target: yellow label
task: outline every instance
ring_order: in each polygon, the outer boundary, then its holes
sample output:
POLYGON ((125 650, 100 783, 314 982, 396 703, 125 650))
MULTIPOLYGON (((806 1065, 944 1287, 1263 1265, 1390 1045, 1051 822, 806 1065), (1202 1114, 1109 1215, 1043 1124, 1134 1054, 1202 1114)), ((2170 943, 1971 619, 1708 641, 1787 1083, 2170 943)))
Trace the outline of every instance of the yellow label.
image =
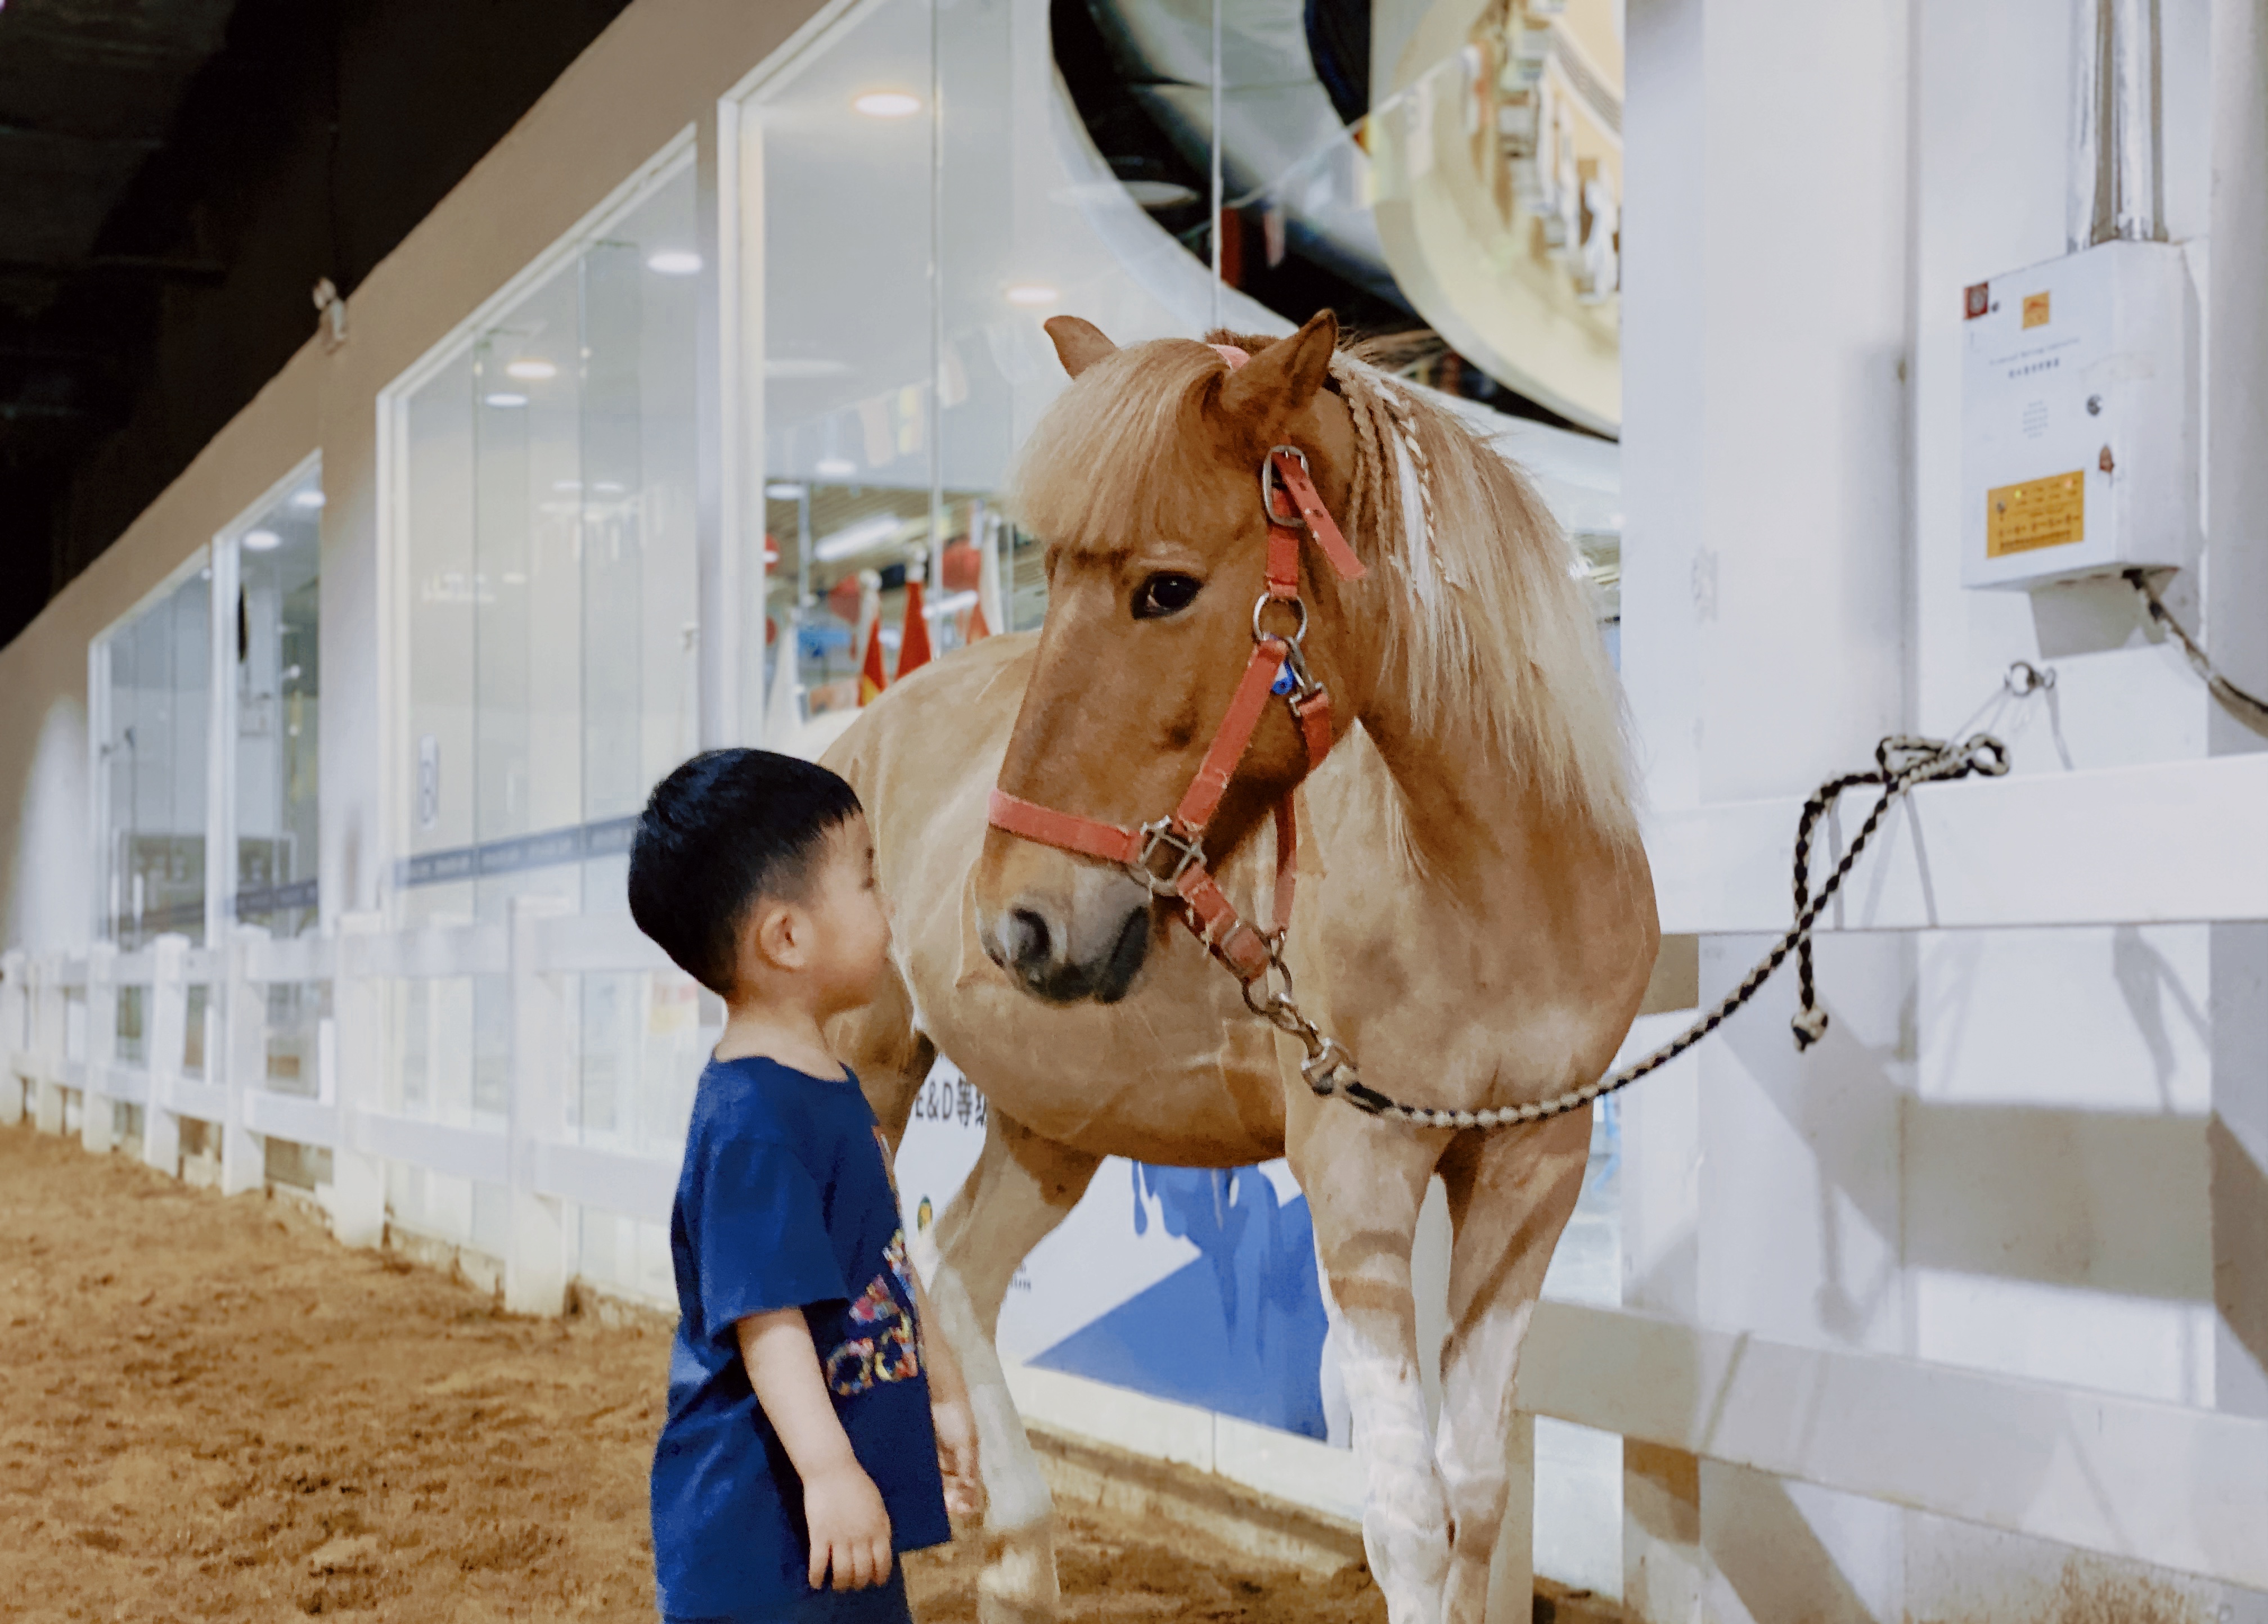
POLYGON ((2084 540, 2084 473, 2073 472, 1990 489, 1987 494, 1986 555, 1995 558, 2040 548, 2079 542, 2084 540))
POLYGON ((2021 322, 2022 327, 2027 329, 2048 325, 2051 318, 2051 294, 2043 291, 2027 296, 2023 299, 2021 322))

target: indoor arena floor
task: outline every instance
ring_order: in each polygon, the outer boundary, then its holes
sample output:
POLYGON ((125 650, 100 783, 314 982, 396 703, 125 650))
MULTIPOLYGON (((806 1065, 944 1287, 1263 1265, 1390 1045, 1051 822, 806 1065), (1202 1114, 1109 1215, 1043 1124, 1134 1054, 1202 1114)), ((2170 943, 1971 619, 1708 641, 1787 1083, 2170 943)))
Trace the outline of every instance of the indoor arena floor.
MULTIPOLYGON (((256 1194, 227 1199, 26 1128, 0 1128, 0 1612, 19 1620, 265 1620, 338 1614, 387 1620, 653 1620, 644 1475, 662 1408, 667 1339, 652 1326, 508 1317, 473 1288, 387 1254, 339 1247, 299 1203, 256 1194)), ((1153 1523, 1082 1511, 1069 1519, 1061 1560, 1067 1620, 1200 1620, 1255 1624, 1383 1624, 1383 1605, 1359 1570, 1314 1580, 1153 1523)), ((974 1564, 964 1545, 909 1563, 917 1613, 931 1624, 974 1620, 974 1564)))

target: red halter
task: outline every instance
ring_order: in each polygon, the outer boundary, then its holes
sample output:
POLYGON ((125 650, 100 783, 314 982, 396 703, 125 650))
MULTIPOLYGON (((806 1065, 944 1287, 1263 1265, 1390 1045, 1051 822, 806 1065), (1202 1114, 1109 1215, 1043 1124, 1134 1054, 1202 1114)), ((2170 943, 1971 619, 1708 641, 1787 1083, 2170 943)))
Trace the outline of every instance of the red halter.
MULTIPOLYGON (((1290 920, 1296 875, 1296 829, 1291 794, 1275 806, 1278 863, 1270 933, 1263 936, 1240 917, 1211 873, 1202 841, 1271 694, 1283 696, 1307 743, 1310 771, 1320 765, 1334 742, 1329 696, 1307 670, 1302 649, 1308 614, 1299 592, 1301 540, 1312 536, 1342 580, 1362 579, 1367 572, 1336 525, 1313 482, 1304 452, 1278 445, 1263 459, 1259 476, 1269 532, 1265 590, 1253 609, 1254 651, 1219 729, 1180 805, 1171 814, 1133 828, 1049 809, 994 788, 989 801, 989 823, 1021 838, 1125 865, 1156 895, 1177 898, 1186 923, 1248 988, 1270 971, 1290 920), (1288 638, 1262 629, 1263 617, 1272 603, 1290 606, 1296 622, 1288 638), (1282 512, 1278 496, 1290 499, 1292 513, 1282 512)), ((1249 358, 1243 350, 1216 345, 1233 370, 1249 358)))

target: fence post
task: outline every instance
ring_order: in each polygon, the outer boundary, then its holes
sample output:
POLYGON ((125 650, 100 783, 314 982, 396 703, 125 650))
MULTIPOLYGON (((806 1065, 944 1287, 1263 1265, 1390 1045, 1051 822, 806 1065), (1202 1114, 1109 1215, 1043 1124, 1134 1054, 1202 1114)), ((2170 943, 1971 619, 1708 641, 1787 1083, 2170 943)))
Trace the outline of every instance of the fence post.
POLYGON ((62 1135, 65 1122, 63 1080, 68 1062, 68 992, 62 983, 60 956, 52 952, 40 955, 34 962, 33 1047, 40 1069, 34 1080, 35 1126, 39 1132, 62 1135))
POLYGON ((359 952, 383 930, 383 916, 372 911, 341 915, 335 941, 333 1008, 335 1032, 335 1122, 330 1207, 334 1236, 344 1245, 375 1247, 383 1244, 386 1224, 385 1166, 381 1159, 361 1151, 358 1115, 383 1107, 385 1039, 383 999, 385 982, 369 970, 359 952))
POLYGON ((512 1044, 507 1117, 510 1209, 504 1275, 504 1306, 512 1312, 556 1316, 564 1310, 566 1284, 565 1203, 535 1192, 534 1175, 538 1144, 563 1135, 566 1005, 560 978, 543 971, 541 935, 545 922, 570 911, 558 898, 512 898, 510 906, 510 973, 512 1044))
POLYGON ((19 1070, 18 1056, 32 1050, 28 1023, 33 1008, 26 989, 28 959, 20 949, 0 954, 0 1126, 19 1126, 25 1115, 25 1077, 19 1070))
POLYGON ((152 946, 153 972, 145 1010, 144 1029, 148 1080, 142 1141, 144 1162, 171 1176, 180 1176, 180 1124, 175 1084, 186 1073, 188 988, 185 961, 189 944, 185 936, 168 932, 157 937, 152 946))
MULTIPOLYGON (((85 996, 85 1063, 82 1078, 80 1136, 83 1148, 91 1153, 105 1154, 114 1148, 114 1113, 108 1091, 110 1069, 116 1062, 119 991, 115 977, 116 945, 108 942, 94 943, 88 952, 85 996)), ((148 1003, 144 1007, 144 1053, 148 1054, 148 1003)))
POLYGON ((1491 1569, 1489 1594, 1485 1607, 1486 1624, 1529 1624, 1535 1616, 1533 1555, 1535 1493, 1535 1416, 1528 1412, 1513 1411, 1507 1442, 1507 1495, 1491 1569))
POLYGON ((208 1054, 217 1056, 218 1079, 225 1091, 220 1154, 222 1194, 232 1195, 261 1188, 265 1181, 264 1143, 248 1127, 247 1092, 265 1086, 267 1069, 267 984, 254 974, 266 967, 259 961, 270 934, 263 927, 239 924, 223 942, 215 992, 208 1010, 218 1006, 222 1025, 220 1042, 208 1041, 208 1054))

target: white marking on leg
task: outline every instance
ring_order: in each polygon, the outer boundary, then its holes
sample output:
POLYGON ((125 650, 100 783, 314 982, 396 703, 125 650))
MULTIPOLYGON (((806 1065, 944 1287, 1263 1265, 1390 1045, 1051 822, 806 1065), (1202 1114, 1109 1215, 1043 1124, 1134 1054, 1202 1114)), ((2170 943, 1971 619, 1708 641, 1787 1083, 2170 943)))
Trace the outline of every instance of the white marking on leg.
POLYGON ((1506 1471, 1513 1384, 1518 1356, 1534 1306, 1532 1300, 1504 1312, 1491 1312, 1452 1340, 1445 1359, 1436 1459, 1454 1525, 1441 1612, 1448 1624, 1481 1624, 1485 1616, 1491 1559, 1501 1525, 1507 1494, 1506 1471))
POLYGON ((1391 1624, 1437 1624, 1448 1562, 1448 1508, 1426 1422, 1424 1393, 1413 1350, 1383 1349, 1358 1330, 1338 1310, 1322 1270, 1322 1298, 1351 1414, 1353 1444, 1365 1484, 1363 1524, 1365 1547, 1373 1577, 1386 1598, 1391 1624))

